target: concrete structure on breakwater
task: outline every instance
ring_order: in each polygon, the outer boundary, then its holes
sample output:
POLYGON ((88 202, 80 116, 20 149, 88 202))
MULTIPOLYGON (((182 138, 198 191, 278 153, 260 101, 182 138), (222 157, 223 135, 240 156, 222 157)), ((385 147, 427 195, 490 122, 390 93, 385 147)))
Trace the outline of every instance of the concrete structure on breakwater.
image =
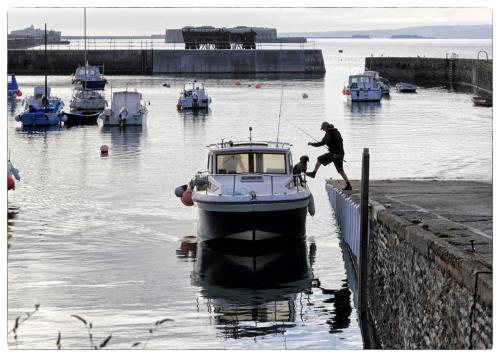
MULTIPOLYGON (((186 74, 193 73, 303 73, 320 74, 325 72, 325 68, 322 51, 317 49, 277 50, 89 50, 87 56, 91 64, 100 65, 104 64, 105 74, 116 75, 148 75, 166 73, 186 74)), ((44 75, 44 51, 36 50, 8 50, 8 72, 20 75, 44 75)), ((70 75, 79 64, 83 64, 84 55, 83 50, 50 50, 47 59, 47 71, 49 75, 70 75)))
MULTIPOLYGON (((382 348, 395 349, 480 349, 491 348, 493 343, 492 322, 493 281, 492 268, 492 184, 483 182, 457 181, 370 181, 368 285, 368 309, 382 348)), ((359 235, 359 182, 352 182, 354 191, 343 191, 334 187, 344 183, 328 182, 326 187, 342 232, 342 236, 355 262, 359 252, 359 244, 351 238, 359 235)))
POLYGON ((365 68, 380 72, 381 76, 386 78, 392 83, 403 81, 413 83, 420 85, 433 84, 467 86, 477 89, 482 95, 491 97, 493 92, 493 64, 492 60, 487 60, 447 58, 405 57, 367 57, 365 60, 365 68))

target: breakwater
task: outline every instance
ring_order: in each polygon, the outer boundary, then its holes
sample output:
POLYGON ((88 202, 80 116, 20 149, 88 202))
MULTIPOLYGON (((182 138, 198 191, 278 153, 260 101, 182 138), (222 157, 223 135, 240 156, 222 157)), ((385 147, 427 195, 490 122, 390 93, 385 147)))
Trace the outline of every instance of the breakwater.
POLYGON ((365 68, 380 72, 381 76, 386 78, 392 83, 403 81, 414 83, 418 85, 435 84, 448 85, 467 86, 475 88, 483 94, 491 96, 493 92, 493 60, 487 60, 466 59, 452 58, 401 57, 367 57, 365 60, 365 68))
MULTIPOLYGON (((368 280, 368 307, 379 339, 385 349, 483 349, 492 347, 492 289, 493 285, 492 260, 492 185, 488 183, 467 181, 370 181, 368 280)), ((359 202, 359 183, 355 182, 353 191, 345 191, 335 188, 334 182, 328 182, 326 187, 340 226, 351 255, 355 260, 359 253, 357 243, 353 241, 353 226, 359 223, 356 213, 359 202)))
MULTIPOLYGON (((104 65, 105 74, 116 75, 148 75, 166 73, 305 73, 320 74, 325 72, 325 68, 322 51, 314 49, 282 50, 156 50, 87 50, 87 57, 91 64, 104 65)), ((33 50, 8 50, 8 72, 24 75, 44 75, 45 51, 33 50)), ((80 50, 49 50, 47 58, 47 74, 52 75, 66 75, 73 73, 78 64, 83 64, 84 52, 80 50)))

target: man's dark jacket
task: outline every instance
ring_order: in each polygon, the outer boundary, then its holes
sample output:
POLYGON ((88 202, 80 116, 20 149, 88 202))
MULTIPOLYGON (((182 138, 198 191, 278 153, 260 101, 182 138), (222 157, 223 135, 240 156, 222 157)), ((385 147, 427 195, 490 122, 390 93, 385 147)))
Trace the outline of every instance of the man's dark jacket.
POLYGON ((339 131, 331 125, 327 129, 323 138, 320 142, 315 143, 311 143, 312 146, 317 147, 321 146, 326 145, 331 153, 340 155, 344 156, 343 140, 341 135, 339 131))

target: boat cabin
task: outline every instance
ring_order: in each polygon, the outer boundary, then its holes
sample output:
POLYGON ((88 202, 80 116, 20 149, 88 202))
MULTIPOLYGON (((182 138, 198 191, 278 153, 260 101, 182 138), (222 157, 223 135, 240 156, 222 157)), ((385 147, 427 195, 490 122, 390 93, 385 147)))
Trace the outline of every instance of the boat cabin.
POLYGON ((188 82, 184 84, 184 86, 182 94, 184 94, 184 96, 191 96, 193 92, 198 91, 204 91, 204 87, 203 83, 195 81, 193 82, 188 82))
POLYGON ((365 88, 376 87, 378 86, 374 77, 368 75, 362 74, 364 75, 355 75, 349 76, 349 89, 365 88))
POLYGON ((111 110, 115 113, 119 113, 124 107, 130 113, 136 113, 140 111, 142 105, 141 100, 142 102, 142 94, 136 91, 122 91, 113 93, 111 110))
POLYGON ((285 143, 267 142, 240 142, 234 143, 230 141, 224 143, 214 144, 210 145, 207 168, 209 174, 216 175, 237 175, 256 174, 279 175, 291 175, 293 166, 289 144, 285 143))
POLYGON ((75 80, 96 81, 98 81, 102 79, 102 77, 99 68, 96 66, 90 66, 86 65, 88 66, 81 66, 76 69, 74 77, 75 77, 75 80))

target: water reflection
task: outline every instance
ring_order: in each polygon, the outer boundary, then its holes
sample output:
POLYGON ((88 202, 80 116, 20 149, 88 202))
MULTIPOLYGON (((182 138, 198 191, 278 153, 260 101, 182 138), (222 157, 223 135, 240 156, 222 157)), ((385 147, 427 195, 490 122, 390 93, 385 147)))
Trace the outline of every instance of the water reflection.
POLYGON ((380 102, 356 102, 348 101, 346 102, 346 106, 350 111, 352 113, 359 113, 363 114, 368 113, 379 113, 382 106, 380 102))
POLYGON ((177 111, 179 112, 179 116, 184 120, 205 120, 205 118, 211 114, 211 110, 212 109, 209 108, 205 109, 194 110, 190 109, 184 109, 177 111))
POLYGON ((113 126, 102 126, 101 131, 104 137, 111 139, 111 142, 114 148, 118 149, 122 148, 129 149, 136 149, 137 152, 141 144, 141 140, 147 133, 146 129, 141 126, 127 126, 123 127, 113 126))
POLYGON ((202 242, 198 242, 197 253, 197 258, 192 275, 192 284, 201 287, 200 295, 207 299, 207 307, 212 323, 218 326, 218 331, 225 337, 231 338, 254 337, 274 333, 283 333, 285 328, 293 327, 298 315, 296 303, 297 296, 306 290, 310 289, 312 281, 312 272, 307 257, 307 248, 304 240, 282 250, 269 251, 261 255, 245 252, 224 253, 208 246, 202 242))

